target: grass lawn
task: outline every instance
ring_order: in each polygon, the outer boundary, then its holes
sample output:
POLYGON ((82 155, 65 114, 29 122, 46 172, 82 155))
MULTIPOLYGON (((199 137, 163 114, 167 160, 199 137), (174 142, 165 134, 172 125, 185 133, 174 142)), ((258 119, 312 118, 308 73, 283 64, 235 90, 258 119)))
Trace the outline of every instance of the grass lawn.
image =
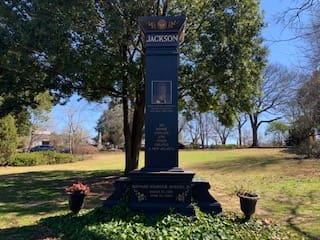
MULTIPOLYGON (((224 211, 233 211, 240 212, 239 201, 235 194, 236 189, 243 188, 257 192, 261 197, 257 205, 257 214, 268 221, 281 224, 298 233, 306 239, 320 239, 320 205, 317 201, 320 197, 320 160, 301 159, 283 149, 243 149, 239 150, 209 151, 180 151, 180 167, 186 170, 191 170, 195 172, 197 177, 204 178, 210 181, 212 194, 222 205, 224 211)), ((69 164, 29 167, 0 167, 0 239, 19 239, 18 236, 31 234, 35 229, 39 219, 68 213, 67 197, 63 189, 79 179, 90 185, 93 194, 86 198, 85 209, 91 209, 101 206, 106 197, 112 193, 114 179, 121 174, 124 167, 124 153, 105 153, 96 155, 87 160, 69 164)), ((142 152, 140 161, 142 168, 144 156, 142 152)))

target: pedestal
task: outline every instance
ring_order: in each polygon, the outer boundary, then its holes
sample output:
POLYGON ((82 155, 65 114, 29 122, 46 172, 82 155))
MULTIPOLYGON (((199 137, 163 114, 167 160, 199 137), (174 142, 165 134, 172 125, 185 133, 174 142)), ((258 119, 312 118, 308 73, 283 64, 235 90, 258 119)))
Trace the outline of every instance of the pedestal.
POLYGON ((131 190, 129 208, 141 212, 145 214, 150 215, 172 211, 187 215, 194 215, 194 208, 191 203, 192 195, 192 181, 194 173, 189 171, 175 172, 163 171, 155 172, 134 171, 130 173, 131 184, 131 190))
POLYGON ((148 215, 168 213, 169 211, 183 214, 184 215, 191 216, 195 214, 194 205, 195 204, 199 207, 202 212, 208 213, 214 215, 222 214, 222 209, 220 204, 209 192, 210 186, 209 182, 203 179, 194 179, 194 173, 189 171, 175 172, 162 171, 156 172, 146 172, 138 170, 130 173, 129 178, 119 178, 115 183, 115 192, 105 201, 104 206, 109 207, 120 204, 127 203, 130 209, 148 215))

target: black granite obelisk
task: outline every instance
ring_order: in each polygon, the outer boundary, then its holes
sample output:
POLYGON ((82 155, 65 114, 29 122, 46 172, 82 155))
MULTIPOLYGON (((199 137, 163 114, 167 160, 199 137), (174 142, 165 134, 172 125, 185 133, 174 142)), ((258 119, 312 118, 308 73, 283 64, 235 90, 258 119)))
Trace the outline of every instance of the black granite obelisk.
POLYGON ((178 77, 179 53, 179 44, 182 37, 185 17, 163 17, 140 17, 139 22, 145 37, 146 51, 146 103, 145 138, 145 167, 140 170, 131 172, 130 176, 133 192, 130 205, 131 208, 148 213, 154 213, 166 211, 172 209, 187 215, 194 215, 194 209, 191 203, 191 184, 195 173, 188 171, 184 171, 178 167, 178 99, 177 95, 178 77))

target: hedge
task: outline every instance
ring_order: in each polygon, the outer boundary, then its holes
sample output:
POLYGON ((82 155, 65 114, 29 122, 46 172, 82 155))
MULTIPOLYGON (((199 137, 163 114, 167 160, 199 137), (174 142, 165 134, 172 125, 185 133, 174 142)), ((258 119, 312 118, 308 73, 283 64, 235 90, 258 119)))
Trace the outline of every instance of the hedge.
POLYGON ((7 165, 14 166, 29 166, 55 164, 69 163, 74 162, 79 160, 78 158, 70 154, 60 153, 55 152, 51 151, 45 151, 41 152, 23 153, 17 153, 16 157, 7 165))

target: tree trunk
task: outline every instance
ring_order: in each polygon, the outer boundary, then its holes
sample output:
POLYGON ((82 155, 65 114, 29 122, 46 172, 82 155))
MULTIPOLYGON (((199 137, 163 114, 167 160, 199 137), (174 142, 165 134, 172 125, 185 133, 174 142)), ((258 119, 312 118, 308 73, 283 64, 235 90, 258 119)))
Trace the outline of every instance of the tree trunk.
POLYGON ((252 126, 252 138, 253 136, 252 143, 252 147, 259 147, 258 138, 258 129, 255 125, 253 128, 252 126))
MULTIPOLYGON (((136 86, 136 93, 135 100, 129 99, 128 89, 130 88, 129 83, 129 77, 126 73, 123 78, 122 96, 123 112, 123 127, 125 142, 125 176, 131 171, 138 168, 139 160, 139 154, 141 145, 141 141, 143 133, 144 120, 145 108, 145 93, 144 80, 136 86), (133 108, 133 115, 131 120, 131 114, 130 107, 133 108)), ((122 44, 120 51, 125 62, 127 59, 127 54, 128 46, 122 44)))
POLYGON ((238 133, 238 146, 241 147, 242 145, 242 130, 241 121, 237 120, 238 125, 237 123, 238 133))
POLYGON ((131 154, 132 150, 132 145, 131 136, 132 136, 130 120, 128 99, 127 97, 123 97, 123 124, 124 130, 123 128, 124 133, 125 145, 124 147, 125 151, 125 173, 126 175, 129 171, 134 169, 134 166, 131 160, 132 158, 131 154))
POLYGON ((252 147, 259 147, 258 136, 258 127, 259 127, 258 123, 258 119, 257 115, 249 115, 250 119, 251 126, 252 130, 252 147))
POLYGON ((138 168, 139 160, 139 155, 143 133, 144 122, 145 106, 145 99, 143 91, 139 92, 141 93, 137 93, 136 101, 134 105, 134 109, 133 116, 131 122, 129 107, 129 100, 127 97, 123 97, 123 116, 124 126, 125 148, 125 173, 126 175, 131 171, 138 168))
POLYGON ((144 121, 145 107, 145 101, 144 94, 138 94, 141 96, 137 97, 136 104, 133 115, 132 124, 127 124, 130 129, 131 134, 127 136, 129 138, 125 140, 126 144, 126 160, 125 173, 126 175, 131 171, 138 168, 139 160, 139 155, 141 146, 141 142, 143 134, 144 121))
POLYGON ((240 148, 242 145, 242 129, 240 125, 238 125, 238 140, 239 142, 238 143, 240 148))

